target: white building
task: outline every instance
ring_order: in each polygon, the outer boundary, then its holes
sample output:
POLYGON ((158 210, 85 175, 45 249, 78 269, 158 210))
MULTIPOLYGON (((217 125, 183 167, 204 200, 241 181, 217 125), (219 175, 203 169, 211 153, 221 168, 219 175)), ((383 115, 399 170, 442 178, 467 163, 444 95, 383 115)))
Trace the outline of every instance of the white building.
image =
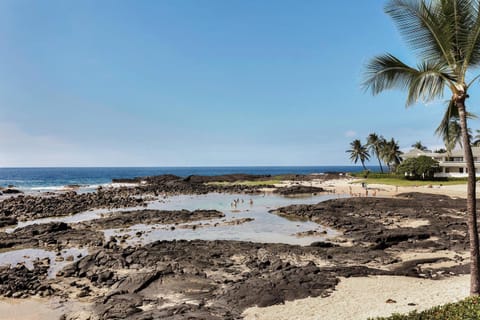
MULTIPOLYGON (((439 162, 440 172, 435 173, 435 177, 467 177, 468 172, 464 158, 463 149, 457 149, 449 152, 443 153, 435 153, 429 150, 424 151, 417 149, 413 149, 402 155, 402 159, 414 158, 420 156, 427 156, 439 162)), ((480 173, 480 147, 472 147, 472 151, 474 159, 476 172, 478 176, 480 173)))

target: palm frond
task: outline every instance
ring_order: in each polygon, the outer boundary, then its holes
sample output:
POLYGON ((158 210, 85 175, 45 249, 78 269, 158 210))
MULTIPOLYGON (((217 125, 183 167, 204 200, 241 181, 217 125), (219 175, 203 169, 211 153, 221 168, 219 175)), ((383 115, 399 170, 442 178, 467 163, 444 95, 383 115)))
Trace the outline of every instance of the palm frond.
POLYGON ((370 89, 372 94, 376 95, 385 90, 394 88, 403 89, 407 89, 418 74, 419 71, 405 64, 393 55, 387 53, 376 57, 367 64, 365 74, 365 80, 362 84, 363 88, 367 90, 370 89))
POLYGON ((463 0, 462 2, 468 3, 464 5, 466 11, 469 11, 468 18, 469 22, 467 27, 466 34, 461 38, 463 39, 465 56, 463 63, 463 70, 467 70, 467 67, 472 66, 476 66, 480 65, 480 2, 476 0, 463 0))
MULTIPOLYGON (((451 130, 454 128, 451 124, 451 122, 457 122, 459 118, 458 109, 455 105, 454 99, 450 99, 448 103, 446 110, 442 119, 440 123, 435 132, 438 136, 442 138, 448 150, 450 150, 447 145, 451 139, 454 132, 451 130)), ((457 133, 455 130, 455 134, 457 133)))
MULTIPOLYGON (((459 121, 459 115, 458 110, 453 99, 451 99, 448 103, 443 117, 440 123, 435 132, 444 142, 447 151, 450 151, 454 149, 456 145, 462 145, 461 132, 459 121)), ((467 112, 467 118, 472 119, 478 118, 474 113, 467 112)))
POLYGON ((442 23, 441 5, 436 1, 398 0, 390 0, 385 7, 385 12, 391 16, 406 41, 418 55, 421 60, 428 59, 445 62, 452 66, 457 64, 452 46, 451 35, 448 24, 442 23))
POLYGON ((449 85, 456 80, 455 76, 451 71, 448 65, 444 63, 432 61, 425 61, 415 68, 409 66, 391 54, 386 54, 375 57, 366 67, 365 80, 362 85, 366 90, 370 89, 374 95, 386 90, 395 88, 408 90, 407 106, 411 105, 420 100, 427 102, 442 96, 444 91, 445 85, 449 85))
POLYGON ((345 151, 350 154, 350 160, 356 164, 359 159, 362 163, 362 164, 370 159, 370 155, 369 155, 367 147, 364 145, 362 145, 361 141, 357 139, 355 139, 350 143, 351 149, 345 151))
POLYGON ((449 74, 448 66, 442 63, 429 61, 423 61, 418 67, 418 71, 412 80, 408 89, 408 95, 406 105, 409 106, 421 100, 423 102, 428 102, 443 96, 444 89, 446 84, 453 79, 453 76, 449 74))
POLYGON ((451 54, 455 59, 457 72, 463 74, 468 64, 464 64, 470 50, 470 40, 476 19, 477 19, 475 10, 474 1, 470 0, 445 0, 441 1, 436 1, 437 13, 439 17, 439 22, 446 28, 451 40, 451 54))

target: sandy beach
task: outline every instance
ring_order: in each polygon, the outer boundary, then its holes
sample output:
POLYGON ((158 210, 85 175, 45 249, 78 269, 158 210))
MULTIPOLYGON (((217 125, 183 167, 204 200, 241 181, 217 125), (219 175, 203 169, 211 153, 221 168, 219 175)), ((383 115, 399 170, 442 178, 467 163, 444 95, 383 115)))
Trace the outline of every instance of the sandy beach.
MULTIPOLYGON (((321 319, 344 320, 366 319, 370 317, 388 316, 394 313, 407 313, 414 310, 421 311, 431 307, 461 300, 469 296, 469 275, 462 275, 443 280, 422 280, 403 277, 376 276, 372 277, 342 278, 339 284, 331 295, 327 297, 308 298, 285 302, 285 304, 262 308, 255 307, 247 309, 244 313, 245 319, 255 320, 268 319, 321 319)), ((365 194, 365 190, 358 181, 362 179, 335 179, 324 181, 296 182, 284 182, 280 186, 305 185, 324 188, 339 194, 350 194, 356 197, 394 197, 400 194, 416 192, 462 198, 466 198, 466 184, 441 186, 437 185, 408 187, 377 184, 368 184, 369 194, 365 194)), ((422 252, 411 252, 398 255, 404 258, 426 258, 434 256, 439 256, 438 253, 422 252)), ((443 256, 458 254, 453 252, 444 252, 443 256)), ((468 259, 468 253, 464 252, 465 259, 468 259)))
POLYGON ((443 280, 424 280, 402 277, 379 276, 342 279, 334 292, 328 297, 309 298, 292 301, 288 301, 282 305, 277 305, 265 308, 249 308, 244 313, 246 320, 271 320, 275 319, 316 320, 324 319, 339 320, 347 320, 366 319, 370 317, 388 316, 394 313, 407 313, 414 310, 423 310, 439 305, 460 300, 469 295, 469 276, 465 275, 443 280))
MULTIPOLYGON (((465 184, 451 185, 411 186, 396 186, 381 184, 368 184, 369 191, 368 196, 385 197, 392 197, 398 194, 414 192, 434 194, 442 195, 446 195, 451 197, 466 198, 466 182, 465 184)), ((277 186, 305 185, 324 188, 334 192, 337 194, 345 194, 362 197, 367 196, 365 190, 359 182, 363 179, 347 178, 343 179, 322 180, 302 181, 285 181, 277 186)))

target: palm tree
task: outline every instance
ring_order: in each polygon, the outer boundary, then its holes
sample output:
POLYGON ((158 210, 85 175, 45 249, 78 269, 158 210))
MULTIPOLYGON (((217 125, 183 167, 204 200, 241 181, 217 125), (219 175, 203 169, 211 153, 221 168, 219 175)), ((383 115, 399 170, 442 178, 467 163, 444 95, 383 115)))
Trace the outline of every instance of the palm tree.
POLYGON ((391 54, 385 54, 374 58, 368 65, 364 86, 376 94, 388 89, 399 88, 408 91, 406 106, 419 102, 428 102, 442 97, 446 88, 451 94, 448 107, 458 114, 458 120, 463 144, 464 156, 468 170, 467 199, 468 230, 470 245, 471 262, 470 267, 471 279, 470 294, 475 295, 480 294, 480 269, 479 240, 477 223, 476 200, 475 169, 468 131, 466 101, 470 87, 479 76, 475 77, 468 82, 466 76, 471 74, 471 70, 480 66, 480 11, 478 0, 389 0, 386 5, 385 11, 394 21, 405 39, 417 55, 419 63, 416 67, 409 66, 391 54))
POLYGON ((374 156, 375 155, 377 157, 378 161, 381 171, 381 173, 384 173, 382 165, 380 159, 380 151, 385 140, 381 135, 380 137, 375 133, 371 133, 367 138, 367 145, 370 150, 374 156))
POLYGON ((410 146, 412 147, 419 150, 424 151, 428 149, 427 147, 423 145, 421 141, 418 141, 416 142, 412 145, 410 146))
POLYGON ((477 129, 476 131, 475 129, 476 133, 475 137, 471 138, 473 139, 472 146, 479 147, 480 145, 480 130, 477 129))
POLYGON ((350 153, 350 159, 355 163, 357 163, 359 159, 365 171, 366 170, 367 170, 365 166, 365 161, 368 161, 370 157, 366 146, 362 145, 361 140, 357 139, 350 143, 351 149, 350 149, 345 152, 350 153))
POLYGON ((458 120, 453 119, 445 124, 442 122, 435 132, 442 137, 445 146, 448 152, 452 151, 458 144, 462 148, 462 139, 461 128, 458 120))
POLYGON ((401 157, 402 153, 398 144, 392 137, 391 140, 387 141, 384 142, 381 151, 381 156, 383 160, 387 165, 389 169, 390 172, 396 171, 395 170, 398 164, 402 161, 401 157))
MULTIPOLYGON (((443 139, 443 140, 448 153, 458 145, 463 148, 462 139, 462 135, 458 110, 455 105, 449 102, 444 116, 440 124, 436 130, 435 133, 443 139)), ((466 118, 477 118, 473 113, 466 112, 466 118)), ((470 142, 472 139, 471 129, 467 128, 470 142)))

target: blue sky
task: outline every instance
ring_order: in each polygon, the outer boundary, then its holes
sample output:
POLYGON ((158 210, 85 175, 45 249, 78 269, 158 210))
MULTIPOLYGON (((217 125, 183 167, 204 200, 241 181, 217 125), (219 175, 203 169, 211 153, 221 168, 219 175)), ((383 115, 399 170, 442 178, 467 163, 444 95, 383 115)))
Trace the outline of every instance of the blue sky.
MULTIPOLYGON (((410 63, 416 62, 383 9, 384 1, 284 1, 163 0, 121 1, 49 1, 1 0, 0 5, 0 166, 120 166, 337 165, 350 164, 345 150, 354 138, 364 139, 371 132, 398 139, 405 150, 418 139, 432 147, 441 146, 441 141, 433 135, 444 111, 443 101, 405 109, 403 92, 389 91, 375 98, 361 89, 363 67, 372 56, 389 51, 410 63)), ((471 90, 470 106, 478 105, 479 89, 471 90)), ((474 129, 479 128, 478 120, 470 124, 474 129)))

